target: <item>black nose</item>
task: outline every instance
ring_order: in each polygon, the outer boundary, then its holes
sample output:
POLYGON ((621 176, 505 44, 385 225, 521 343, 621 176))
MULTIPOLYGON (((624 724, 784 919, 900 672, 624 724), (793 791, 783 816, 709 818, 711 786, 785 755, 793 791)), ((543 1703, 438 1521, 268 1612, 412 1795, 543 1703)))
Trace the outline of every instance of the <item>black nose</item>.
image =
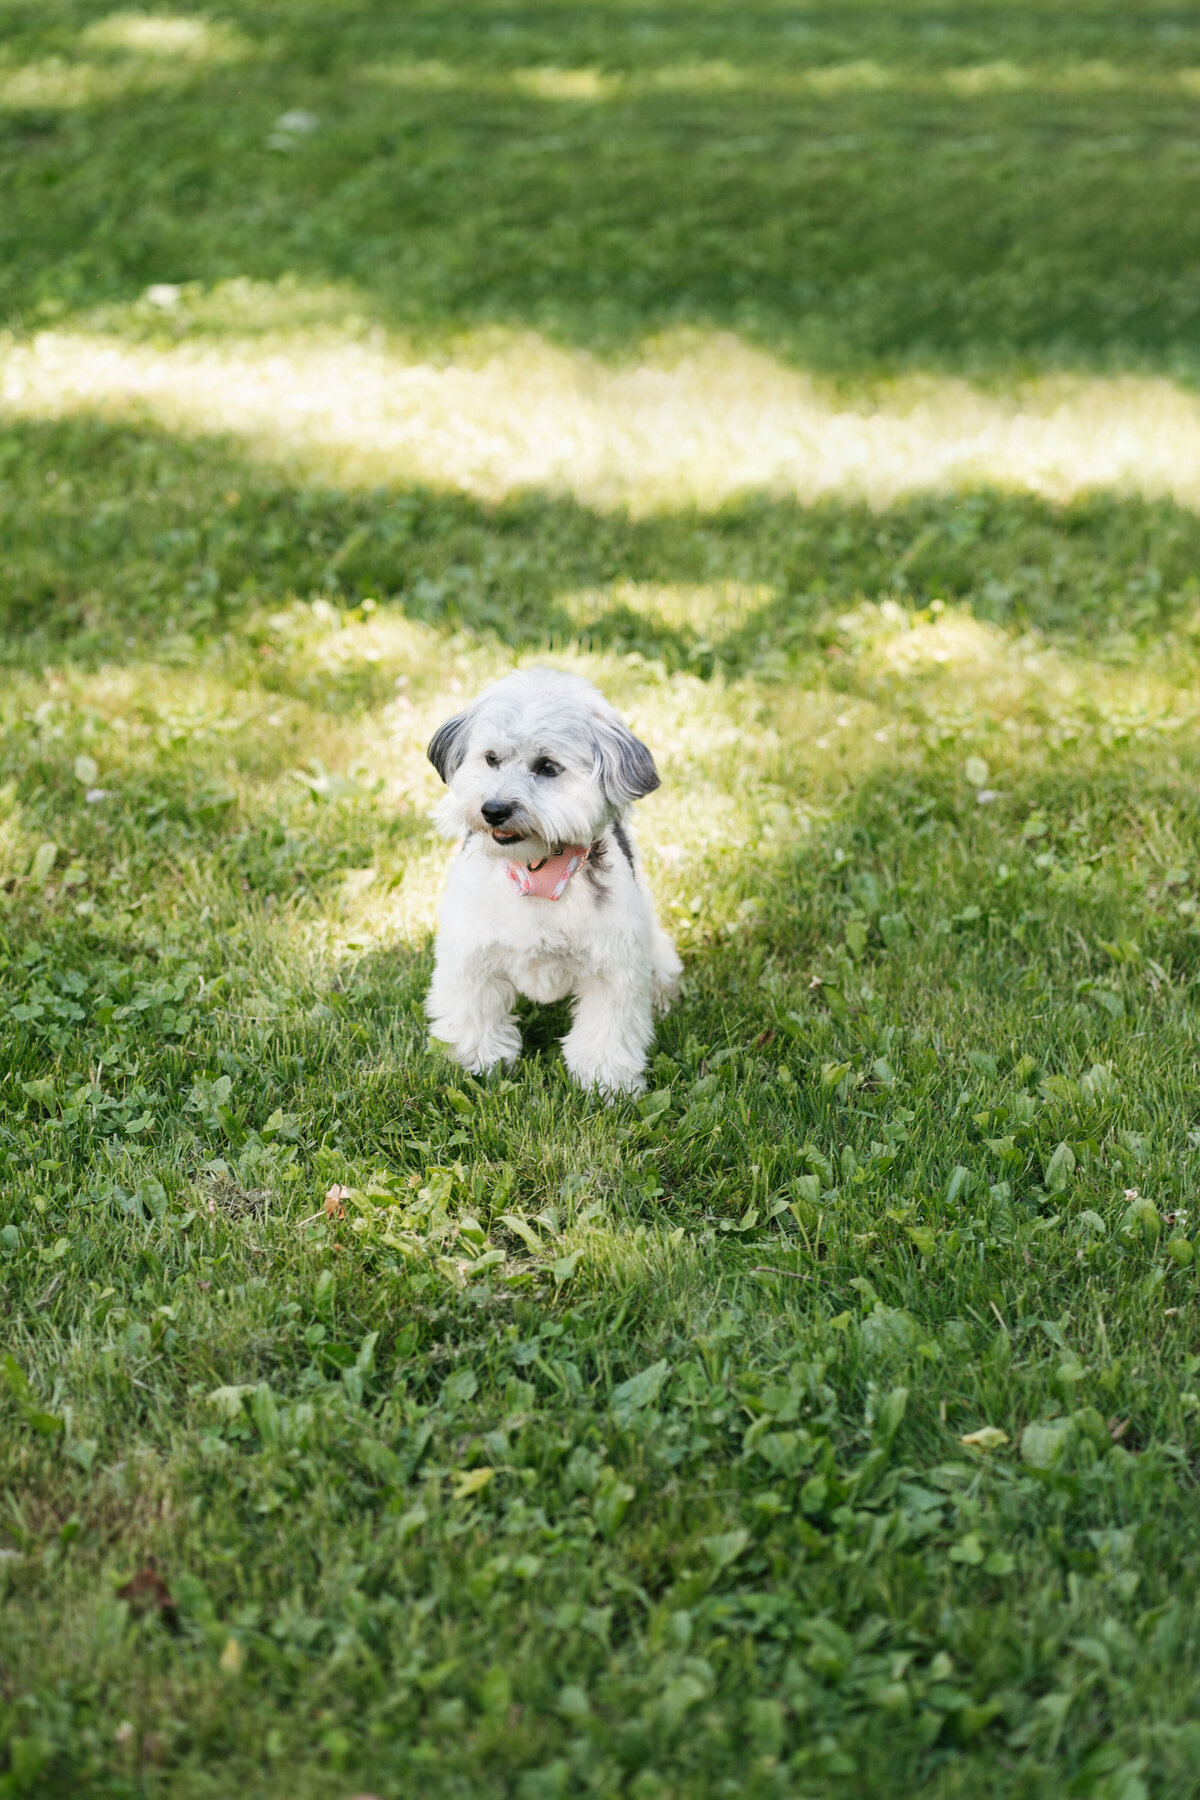
POLYGON ((511 816, 513 809, 512 805, 496 800, 490 800, 482 804, 481 809, 482 816, 489 825, 494 827, 503 824, 511 816))

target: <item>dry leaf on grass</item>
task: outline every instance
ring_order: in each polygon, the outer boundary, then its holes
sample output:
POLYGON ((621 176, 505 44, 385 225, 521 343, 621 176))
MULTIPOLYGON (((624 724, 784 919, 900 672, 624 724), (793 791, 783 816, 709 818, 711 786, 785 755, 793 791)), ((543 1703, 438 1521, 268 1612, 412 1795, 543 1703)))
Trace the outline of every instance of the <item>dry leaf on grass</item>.
POLYGON ((992 1426, 986 1426, 961 1437, 960 1442, 965 1446, 980 1451, 987 1452, 1006 1445, 1010 1442, 1009 1436, 1002 1429, 992 1426))
POLYGON ((127 1603, 132 1615, 139 1618, 157 1615, 171 1632, 177 1632, 179 1628, 177 1605, 157 1567, 156 1559, 149 1557, 143 1567, 127 1582, 117 1590, 116 1598, 127 1603))
POLYGON ((324 1210, 327 1216, 332 1219, 341 1219, 345 1217, 345 1200, 349 1198, 352 1190, 345 1186, 335 1184, 326 1191, 324 1203, 324 1210))

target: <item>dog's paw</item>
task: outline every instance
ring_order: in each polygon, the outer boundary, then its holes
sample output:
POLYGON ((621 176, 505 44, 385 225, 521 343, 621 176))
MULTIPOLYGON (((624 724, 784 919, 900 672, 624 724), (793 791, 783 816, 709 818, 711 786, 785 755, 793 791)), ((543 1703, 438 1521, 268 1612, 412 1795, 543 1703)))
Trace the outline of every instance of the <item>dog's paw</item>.
POLYGON ((440 1050, 467 1072, 476 1075, 482 1075, 498 1067, 511 1067, 517 1060, 521 1047, 519 1032, 514 1028, 511 1032, 498 1032, 477 1040, 455 1040, 436 1030, 431 1031, 429 1041, 432 1048, 440 1050))
POLYGON ((580 1087, 596 1093, 607 1100, 614 1100, 626 1096, 636 1096, 645 1092, 647 1085, 643 1069, 629 1065, 587 1064, 574 1063, 568 1058, 568 1069, 573 1079, 580 1087))
POLYGON ((679 992, 679 981, 661 982, 654 980, 651 989, 651 1004, 652 1016, 656 1019, 660 1019, 668 1013, 679 992))
POLYGON ((651 977, 651 1007, 654 1018, 661 1017, 666 1013, 679 994, 682 974, 682 963, 673 943, 661 927, 656 926, 651 977))

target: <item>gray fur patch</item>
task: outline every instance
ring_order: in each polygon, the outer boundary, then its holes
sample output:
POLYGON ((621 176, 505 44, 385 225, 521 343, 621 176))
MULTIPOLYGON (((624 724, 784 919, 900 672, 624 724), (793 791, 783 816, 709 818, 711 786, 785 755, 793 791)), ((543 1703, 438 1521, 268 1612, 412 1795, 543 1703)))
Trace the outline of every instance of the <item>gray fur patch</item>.
POLYGON ((601 784, 606 797, 614 806, 623 808, 659 787, 660 780, 650 751, 620 720, 596 720, 595 727, 595 746, 601 784))
POLYGON ((597 904, 605 904, 609 897, 609 888, 605 878, 606 860, 606 846, 602 839, 596 841, 591 848, 588 860, 583 864, 583 871, 597 904))
POLYGON ((465 713, 453 717, 441 725, 435 732, 427 748, 427 756, 445 784, 449 785, 465 757, 470 728, 469 715, 465 713))

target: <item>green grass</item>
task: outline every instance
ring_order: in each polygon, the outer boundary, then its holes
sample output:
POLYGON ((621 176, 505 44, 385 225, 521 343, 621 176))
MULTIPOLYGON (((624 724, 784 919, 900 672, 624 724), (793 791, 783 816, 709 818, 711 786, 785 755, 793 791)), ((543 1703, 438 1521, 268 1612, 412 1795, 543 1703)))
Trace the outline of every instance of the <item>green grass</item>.
POLYGON ((533 324, 577 342, 621 345, 684 320, 736 328, 808 364, 853 371, 880 362, 1005 367, 1013 357, 1065 366, 1195 365, 1200 224, 1188 199, 1200 168, 1195 132, 1200 23, 1188 9, 1147 4, 929 6, 862 0, 839 6, 508 6, 239 4, 219 14, 229 29, 191 61, 79 37, 105 10, 93 4, 5 2, 6 131, 14 158, 0 235, 0 308, 25 326, 132 299, 149 282, 297 276, 311 285, 352 284, 361 316, 433 338, 480 324, 533 324), (293 109, 315 113, 320 129, 272 148, 275 120, 293 109), (518 79, 544 69, 590 74, 590 85, 518 79))
POLYGON ((184 1800, 609 1796, 815 1800, 1189 1800, 1200 1784, 1197 1278, 1200 559, 1195 470, 1197 20, 1154 6, 228 6, 205 21, 3 3, 0 92, 0 1019, 0 1794, 184 1800), (596 678, 656 750, 665 785, 638 810, 648 873, 686 962, 685 995, 660 1029, 648 1098, 607 1108, 570 1088, 556 1048, 564 1009, 527 1010, 525 1057, 508 1079, 471 1080, 426 1049, 421 1012, 444 855, 424 820, 438 784, 422 753, 432 726, 517 656, 573 665, 596 678), (118 1596, 153 1557, 176 1605, 170 1619, 118 1596), (956 433, 969 447, 947 472, 921 460, 956 433), (1109 436, 1126 460, 1096 486, 1109 436))

